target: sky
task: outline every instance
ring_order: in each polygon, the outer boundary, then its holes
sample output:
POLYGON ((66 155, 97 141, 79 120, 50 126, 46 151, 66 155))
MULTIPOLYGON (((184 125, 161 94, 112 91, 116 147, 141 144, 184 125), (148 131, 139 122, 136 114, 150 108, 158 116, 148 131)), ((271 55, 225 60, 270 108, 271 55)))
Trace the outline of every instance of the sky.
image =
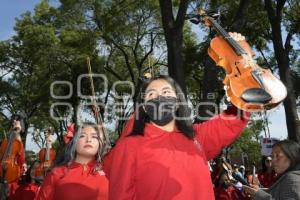
POLYGON ((0 7, 0 39, 2 40, 10 38, 14 33, 13 27, 14 27, 15 22, 15 18, 19 17, 20 15, 26 11, 33 11, 34 7, 39 1, 37 0, 1 0, 0 7))
MULTIPOLYGON (((13 28, 15 23, 15 19, 20 17, 21 14, 27 11, 33 11, 35 6, 40 0, 1 0, 0 3, 0 41, 8 39, 14 34, 13 28)), ((286 127, 284 110, 282 105, 281 105, 267 112, 268 117, 270 122, 269 126, 271 137, 275 137, 281 139, 287 138, 287 131, 286 127)), ((36 144, 32 143, 32 138, 27 138, 26 146, 28 150, 32 150, 36 152, 39 150, 36 144)), ((198 30, 196 26, 194 26, 193 29, 199 36, 201 34, 198 30)), ((50 3, 57 3, 58 0, 51 0, 50 3)), ((50 93, 50 88, 49 91, 50 93)))

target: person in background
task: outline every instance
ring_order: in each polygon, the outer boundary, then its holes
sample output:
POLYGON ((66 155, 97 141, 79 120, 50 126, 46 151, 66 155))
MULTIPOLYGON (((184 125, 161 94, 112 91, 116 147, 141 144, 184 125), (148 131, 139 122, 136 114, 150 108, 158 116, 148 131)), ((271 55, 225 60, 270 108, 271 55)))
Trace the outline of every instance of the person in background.
POLYGON ((239 170, 239 166, 237 164, 233 164, 233 170, 232 174, 233 178, 237 180, 238 181, 243 184, 247 184, 247 182, 242 174, 239 170))
POLYGON ((73 124, 69 128, 64 140, 67 145, 62 159, 46 176, 38 194, 36 200, 81 200, 85 199, 102 200, 108 200, 108 181, 102 168, 101 160, 103 153, 103 134, 98 126, 94 124, 85 124, 77 127, 73 124))
POLYGON ((14 194, 9 200, 34 200, 35 198, 40 185, 35 179, 35 171, 39 165, 39 161, 34 161, 30 167, 26 172, 25 176, 23 176, 22 180, 21 180, 19 185, 20 185, 14 194))
POLYGON ((21 177, 25 172, 26 163, 25 162, 25 152, 23 143, 21 137, 25 130, 25 124, 26 116, 23 112, 19 112, 12 115, 10 120, 11 126, 11 132, 9 138, 5 138, 1 143, 0 151, 1 159, 0 157, 1 165, 1 175, 0 179, 2 179, 5 184, 1 185, 3 186, 7 185, 9 193, 8 198, 10 198, 15 192, 19 186, 19 181, 21 177), (7 151, 9 142, 11 139, 11 154, 13 155, 8 155, 4 156, 7 151), (15 177, 9 181, 7 176, 9 169, 14 173, 10 173, 9 177, 15 177), (14 155, 14 162, 9 163, 11 158, 7 160, 8 157, 14 155), (14 136, 14 138, 11 137, 14 136))
POLYGON ((260 183, 263 187, 268 188, 275 182, 276 178, 276 174, 273 168, 272 167, 272 160, 271 156, 267 156, 262 158, 262 170, 258 172, 258 178, 260 182, 260 183))
POLYGON ((219 183, 215 185, 214 193, 215 191, 215 199, 218 200, 245 200, 246 198, 245 194, 242 192, 237 188, 235 186, 236 183, 233 183, 232 180, 230 180, 229 174, 226 173, 226 171, 223 171, 218 182, 219 183))
POLYGON ((244 165, 240 165, 239 170, 243 177, 244 179, 245 177, 245 166, 244 165))
POLYGON ((255 200, 300 200, 300 145, 294 141, 288 140, 284 140, 278 142, 273 145, 272 152, 272 165, 275 171, 278 175, 277 180, 266 190, 262 190, 255 186, 249 187, 244 188, 246 193, 251 196, 255 200))

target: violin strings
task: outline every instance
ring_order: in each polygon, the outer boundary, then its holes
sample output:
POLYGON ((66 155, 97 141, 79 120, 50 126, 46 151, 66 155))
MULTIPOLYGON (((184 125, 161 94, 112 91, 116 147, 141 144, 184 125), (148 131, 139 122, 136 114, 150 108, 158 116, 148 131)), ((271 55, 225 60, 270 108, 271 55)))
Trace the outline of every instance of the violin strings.
POLYGON ((224 39, 228 41, 230 45, 234 48, 235 52, 239 55, 246 54, 246 53, 242 47, 225 31, 213 18, 209 17, 209 19, 214 26, 217 30, 224 38, 224 39))

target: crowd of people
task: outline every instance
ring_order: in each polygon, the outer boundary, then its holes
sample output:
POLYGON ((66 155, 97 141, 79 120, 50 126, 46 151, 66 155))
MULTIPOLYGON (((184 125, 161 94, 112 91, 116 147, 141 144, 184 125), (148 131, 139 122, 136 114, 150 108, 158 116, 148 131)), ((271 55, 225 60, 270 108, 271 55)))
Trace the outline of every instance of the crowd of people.
MULTIPOLYGON (((51 149, 48 145, 41 159, 32 163, 30 167, 26 169, 24 149, 21 138, 24 129, 23 116, 14 114, 11 121, 12 131, 9 138, 4 139, 1 144, 1 159, 0 188, 2 199, 29 200, 80 200, 87 199, 104 200, 108 199, 113 200, 194 200, 198 199, 209 200, 235 200, 240 199, 273 200, 291 199, 300 200, 300 145, 294 141, 284 140, 277 143, 273 146, 272 155, 262 158, 262 166, 260 170, 254 170, 254 165, 249 167, 230 163, 224 155, 216 158, 224 148, 232 144, 242 133, 247 124, 250 116, 249 112, 242 111, 233 106, 229 106, 225 111, 205 122, 197 124, 193 123, 187 100, 179 85, 171 78, 166 76, 160 76, 147 79, 142 87, 135 111, 113 149, 105 155, 104 149, 105 143, 103 130, 96 124, 87 123, 81 124, 71 124, 64 138, 65 146, 63 153, 57 157, 53 163, 49 163, 51 149)), ((235 40, 243 39, 242 35, 236 34, 235 40)))
MULTIPOLYGON (((103 148, 103 134, 97 124, 70 125, 64 139, 65 143, 65 148, 64 152, 42 178, 36 174, 41 162, 35 160, 27 170, 25 166, 24 150, 16 153, 15 163, 20 167, 18 180, 6 181, 8 166, 4 167, 4 157, 2 157, 2 173, 3 184, 8 184, 7 199, 20 200, 89 199, 110 199, 114 200, 125 199, 203 199, 231 200, 244 199, 300 199, 300 145, 293 141, 287 140, 280 141, 273 146, 272 155, 262 158, 262 165, 259 170, 253 170, 253 166, 247 166, 232 164, 223 156, 217 157, 223 148, 231 144, 241 134, 247 123, 250 113, 242 112, 232 106, 219 115, 206 122, 198 124, 193 124, 190 118, 185 98, 176 82, 169 77, 160 76, 151 79, 144 85, 140 105, 129 121, 116 145, 108 154, 104 155, 103 148)), ((23 123, 21 116, 12 116, 12 130, 15 130, 15 140, 19 141, 23 123)))

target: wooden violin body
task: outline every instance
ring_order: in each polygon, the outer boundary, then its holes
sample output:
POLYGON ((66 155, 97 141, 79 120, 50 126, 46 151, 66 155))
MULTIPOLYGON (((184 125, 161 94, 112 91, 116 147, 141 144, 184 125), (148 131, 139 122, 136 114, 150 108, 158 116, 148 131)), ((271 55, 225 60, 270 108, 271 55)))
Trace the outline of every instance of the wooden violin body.
POLYGON ((48 148, 48 150, 46 146, 46 148, 42 148, 39 153, 39 156, 40 164, 37 168, 35 172, 36 174, 34 175, 38 177, 41 176, 45 176, 47 172, 53 164, 56 157, 56 151, 52 148, 48 148))
POLYGON ((227 42, 220 36, 216 36, 211 42, 208 51, 209 56, 215 61, 217 65, 223 68, 226 72, 226 76, 223 82, 224 84, 224 88, 229 99, 234 105, 243 110, 250 111, 259 111, 265 109, 270 109, 278 105, 286 97, 287 93, 286 89, 282 82, 272 74, 272 72, 268 69, 260 68, 252 58, 254 54, 246 41, 236 41, 243 49, 247 54, 237 55, 227 42), (252 93, 247 94, 247 91, 252 91, 252 93))
MULTIPOLYGON (((246 111, 255 112, 273 108, 285 99, 287 92, 286 88, 282 82, 278 78, 273 75, 269 69, 265 69, 260 67, 253 58, 254 54, 249 45, 245 40, 241 41, 235 41, 213 18, 204 15, 205 24, 212 26, 216 29, 219 35, 211 40, 208 52, 209 56, 215 61, 217 65, 223 68, 226 72, 226 76, 223 82, 225 91, 229 101, 237 107, 246 111)), ((200 16, 204 16, 201 12, 200 16)))
POLYGON ((51 147, 52 142, 51 135, 53 135, 51 128, 50 126, 45 132, 45 135, 46 147, 41 149, 39 152, 39 158, 40 164, 35 171, 35 176, 38 177, 44 177, 52 166, 56 157, 56 151, 52 148, 51 147))
POLYGON ((260 186, 260 184, 259 180, 257 176, 256 169, 255 165, 253 163, 252 168, 252 173, 247 176, 247 182, 252 185, 255 185, 260 186))
POLYGON ((21 175, 21 170, 22 166, 19 166, 17 162, 17 156, 19 152, 23 152, 23 146, 22 142, 17 139, 13 138, 12 139, 10 143, 10 140, 4 139, 1 145, 1 149, 0 149, 2 157, 1 160, 0 177, 4 178, 8 183, 11 183, 17 181, 21 175))

